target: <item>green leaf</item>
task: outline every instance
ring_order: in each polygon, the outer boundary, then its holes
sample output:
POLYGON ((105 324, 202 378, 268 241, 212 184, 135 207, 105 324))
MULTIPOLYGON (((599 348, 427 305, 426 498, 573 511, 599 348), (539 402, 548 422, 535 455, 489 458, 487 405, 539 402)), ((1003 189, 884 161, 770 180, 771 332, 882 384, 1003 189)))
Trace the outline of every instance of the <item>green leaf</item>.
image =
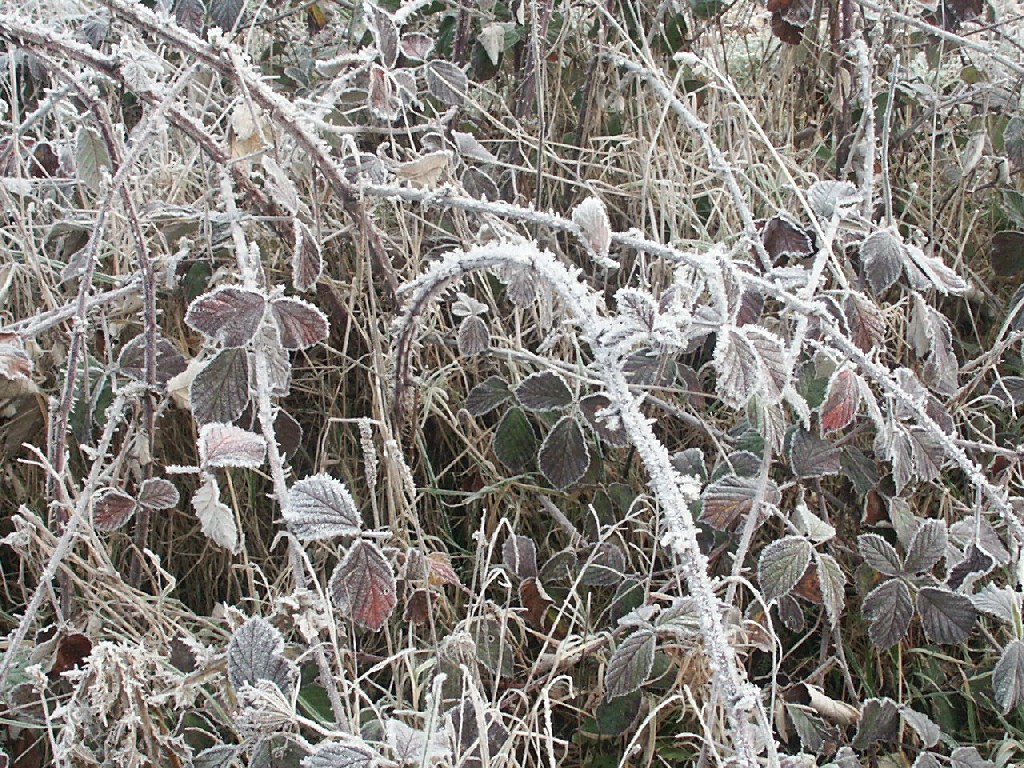
POLYGON ((538 446, 537 438, 533 427, 522 408, 515 407, 506 411, 498 425, 493 439, 493 447, 496 457, 514 472, 524 472, 533 466, 538 446))

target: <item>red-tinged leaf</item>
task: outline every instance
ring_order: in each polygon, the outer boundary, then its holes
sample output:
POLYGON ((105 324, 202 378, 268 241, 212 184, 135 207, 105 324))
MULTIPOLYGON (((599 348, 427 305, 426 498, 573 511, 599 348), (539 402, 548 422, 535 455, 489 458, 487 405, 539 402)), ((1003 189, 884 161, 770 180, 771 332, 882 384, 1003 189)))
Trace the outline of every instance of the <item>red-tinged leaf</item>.
POLYGON ((343 560, 336 568, 330 580, 329 589, 334 603, 345 616, 357 624, 373 631, 380 631, 396 606, 395 579, 391 565, 376 546, 371 542, 360 540, 351 547, 343 560))
POLYGON ((780 213, 768 219, 762 230, 761 235, 764 247, 774 264, 789 258, 798 259, 805 258, 813 252, 813 242, 808 230, 801 226, 785 213, 780 213))
POLYGON ((143 482, 138 495, 138 501, 140 505, 150 509, 158 510, 174 508, 178 505, 180 498, 177 488, 168 480, 161 478, 150 478, 143 482))
POLYGON ((271 304, 271 313, 280 332, 281 345, 288 350, 296 350, 305 349, 325 340, 329 333, 329 326, 326 316, 316 307, 302 300, 291 298, 277 298, 271 304))
POLYGON ((213 422, 228 423, 235 421, 242 415, 250 400, 248 359, 246 350, 241 348, 230 348, 221 351, 198 372, 190 385, 189 398, 194 418, 200 425, 213 422))
POLYGON ((92 642, 86 635, 79 633, 71 633, 61 637, 58 641, 55 660, 48 674, 52 678, 56 678, 66 671, 79 668, 83 665, 92 652, 92 642))
POLYGON ((177 0, 174 5, 175 19, 176 23, 183 28, 196 35, 200 34, 202 30, 206 9, 202 0, 177 0))
POLYGON ((917 610, 927 637, 932 643, 960 643, 966 640, 974 626, 978 615, 977 610, 968 596, 937 587, 923 587, 918 592, 916 602, 917 610))
POLYGON ((549 432, 538 453, 538 464, 541 471, 554 488, 562 490, 574 484, 585 475, 590 463, 590 452, 579 424, 574 417, 566 415, 562 417, 549 432))
POLYGON ((399 50, 398 30, 392 17, 385 11, 375 5, 369 3, 365 4, 365 19, 374 36, 377 47, 382 62, 386 68, 390 69, 394 67, 397 61, 399 50))
POLYGON ((861 395, 860 384, 857 376, 851 369, 840 369, 834 373, 830 380, 824 401, 820 407, 822 431, 826 432, 844 428, 852 422, 860 405, 861 395))
POLYGON ((451 585, 459 585, 461 582, 451 565, 450 559, 447 554, 440 552, 433 552, 428 555, 427 560, 429 569, 428 576, 428 584, 432 586, 451 585))
POLYGON ((556 410, 566 407, 573 402, 573 395, 561 374, 550 371, 543 371, 528 376, 515 390, 516 397, 523 406, 531 411, 540 412, 556 410))
MULTIPOLYGON (((754 498, 757 496, 759 484, 757 478, 747 477, 740 477, 734 474, 729 474, 707 486, 702 495, 703 502, 700 520, 720 530, 729 530, 752 511, 754 498)), ((778 504, 781 499, 781 493, 773 480, 768 480, 763 499, 769 505, 778 504)))
POLYGON ((292 283, 296 290, 304 292, 311 290, 319 279, 323 269, 323 261, 321 247, 318 239, 305 223, 296 218, 294 222, 295 243, 292 260, 292 283))
POLYGON ((528 536, 511 535, 502 546, 503 565, 520 579, 536 578, 538 573, 535 542, 528 536))
POLYGON ((0 376, 12 380, 29 378, 33 369, 32 363, 25 350, 23 342, 18 335, 9 333, 0 333, 0 376))
POLYGON ((210 423, 203 426, 200 431, 199 444, 200 462, 203 467, 259 467, 264 462, 266 454, 266 441, 262 436, 230 424, 210 423))
POLYGON ((844 302, 844 311, 850 331, 852 342, 863 351, 868 352, 883 343, 885 334, 885 321, 880 309, 867 297, 862 294, 851 292, 847 296, 844 302))
POLYGON ((526 611, 526 621, 535 629, 546 634, 556 630, 555 635, 564 637, 565 633, 564 628, 555 626, 553 617, 549 614, 549 609, 554 609, 554 603, 536 578, 526 578, 519 584, 519 602, 526 611))
POLYGON ((96 530, 107 532, 115 530, 125 525, 134 514, 137 508, 137 502, 135 498, 117 489, 109 489, 101 494, 95 502, 93 510, 93 525, 96 530))
POLYGON ((394 121, 401 115, 403 108, 402 100, 398 94, 398 87, 390 73, 378 64, 373 64, 370 69, 367 89, 368 105, 371 112, 374 116, 388 122, 394 121))
POLYGON ((468 88, 468 77, 460 68, 449 62, 438 59, 428 61, 424 68, 424 75, 428 90, 433 96, 448 106, 460 106, 465 99, 468 88))
MULTIPOLYGON (((186 359, 169 340, 158 335, 156 340, 155 383, 161 386, 166 386, 170 379, 184 371, 188 365, 186 359)), ((146 339, 145 334, 140 334, 126 344, 118 357, 118 366, 124 374, 137 381, 145 381, 145 355, 146 339)), ((2 356, 2 346, 0 346, 0 356, 2 356)))
POLYGON ((610 408, 611 402, 607 395, 600 393, 595 393, 582 398, 578 404, 581 413, 599 437, 615 447, 623 447, 628 445, 629 440, 622 424, 622 420, 617 410, 610 408))
POLYGON ((410 33, 403 36, 401 40, 400 46, 402 54, 411 60, 425 61, 434 47, 434 38, 429 35, 422 33, 410 33))
POLYGON ((410 623, 421 625, 426 624, 430 617, 431 597, 430 592, 426 589, 417 589, 411 593, 406 603, 403 613, 403 618, 410 623))
POLYGON ((193 300, 186 313, 185 320, 193 328, 201 332, 211 339, 222 343, 227 347, 242 347, 252 339, 258 330, 266 308, 266 299, 262 293, 237 287, 222 287, 202 295, 193 300))
POLYGON ((361 532, 362 520, 353 499, 344 484, 329 475, 321 473, 296 482, 289 492, 288 503, 283 516, 292 533, 301 541, 321 540, 343 536, 355 536, 361 532))

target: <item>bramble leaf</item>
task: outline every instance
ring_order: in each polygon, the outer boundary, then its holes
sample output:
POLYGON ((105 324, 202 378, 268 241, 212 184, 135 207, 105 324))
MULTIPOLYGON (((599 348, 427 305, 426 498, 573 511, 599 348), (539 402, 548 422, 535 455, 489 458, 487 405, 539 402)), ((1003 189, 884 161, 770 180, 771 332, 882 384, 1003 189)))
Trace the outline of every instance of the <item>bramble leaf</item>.
POLYGON ((351 547, 343 560, 336 568, 329 582, 329 591, 334 603, 344 615, 360 625, 372 631, 379 631, 393 611, 396 604, 395 579, 391 565, 373 542, 359 540, 351 547))

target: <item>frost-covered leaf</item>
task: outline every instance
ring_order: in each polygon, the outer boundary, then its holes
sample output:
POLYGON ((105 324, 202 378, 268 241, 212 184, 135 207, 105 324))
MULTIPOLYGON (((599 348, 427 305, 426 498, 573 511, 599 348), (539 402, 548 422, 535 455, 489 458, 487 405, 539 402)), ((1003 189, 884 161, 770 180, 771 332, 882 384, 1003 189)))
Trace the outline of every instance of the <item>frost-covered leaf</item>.
POLYGON ((863 750, 877 742, 894 742, 898 737, 900 721, 899 708, 890 698, 872 698, 863 703, 857 732, 851 744, 855 749, 863 750))
POLYGON ((246 350, 242 348, 230 348, 221 351, 197 373, 190 386, 189 398, 194 418, 199 425, 214 422, 228 423, 233 422, 241 416, 250 400, 248 359, 246 350))
POLYGON ((306 292, 313 288, 321 276, 323 269, 323 259, 319 241, 307 225, 296 217, 294 221, 294 236, 295 242, 291 264, 293 285, 297 291, 306 292))
POLYGON ((535 412, 558 410, 568 406, 573 402, 573 395, 561 374, 551 371, 543 371, 532 374, 525 379, 516 387, 515 394, 517 399, 523 407, 535 412))
POLYGON ((296 350, 305 349, 325 340, 329 333, 329 325, 326 317, 321 310, 305 301, 293 298, 276 298, 270 305, 271 314, 279 330, 281 343, 286 350, 296 350))
POLYGON ((457 150, 462 157, 484 163, 497 163, 498 159, 493 153, 480 143, 478 139, 471 133, 458 131, 453 131, 452 134, 457 150))
POLYGON ((972 601, 977 609, 996 617, 1009 624, 1013 624, 1020 616, 1022 611, 1021 594, 1010 587, 998 587, 990 582, 980 592, 972 596, 972 601))
POLYGON ((217 745, 206 749, 194 755, 192 763, 193 768, 238 768, 241 764, 239 760, 242 748, 234 745, 217 745))
POLYGON ((423 155, 413 160, 398 164, 392 170, 399 179, 408 181, 415 186, 424 187, 432 187, 438 183, 446 170, 451 166, 451 152, 443 149, 423 155))
POLYGON ((496 201, 501 199, 500 190, 493 180, 485 173, 479 169, 471 167, 464 170, 459 180, 469 196, 479 200, 496 201))
POLYGON ((813 183, 807 192, 807 199, 814 213, 820 218, 827 221, 832 218, 834 214, 842 212, 856 206, 860 203, 861 195, 856 186, 850 182, 827 180, 813 183))
POLYGON ((791 592, 804 574, 810 562, 813 549, 809 541, 801 537, 788 536, 771 543, 762 550, 758 565, 758 578, 764 600, 769 602, 791 592))
POLYGON ((1024 641, 1015 638, 1004 648, 1000 658, 993 671, 992 682, 994 696, 1005 714, 1019 704, 1024 696, 1024 641))
POLYGON ((800 704, 786 703, 785 708, 805 752, 818 753, 823 751, 827 743, 836 741, 836 728, 827 724, 819 717, 811 713, 809 707, 800 704))
POLYGON ((467 396, 464 406, 471 415, 478 417, 494 410, 513 396, 505 380, 497 376, 492 376, 474 387, 467 396))
POLYGON ((915 731, 920 739, 924 747, 929 748, 934 747, 938 742, 941 736, 941 728, 927 716, 910 708, 909 706, 901 706, 900 711, 903 721, 915 731))
POLYGON ((789 258, 798 259, 805 258, 813 252, 813 241, 810 233, 783 211, 767 220, 761 232, 762 241, 765 249, 774 264, 789 258))
POLYGON ((449 106, 461 106, 466 97, 468 89, 468 79, 465 73, 460 68, 449 62, 435 58, 424 65, 424 77, 429 92, 440 101, 449 106))
POLYGON ((580 581, 587 586, 611 586, 617 584, 622 580, 626 567, 626 560, 622 549, 612 541, 604 541, 597 545, 594 549, 587 552, 579 558, 580 572, 580 581))
POLYGON ((199 448, 200 462, 202 467, 225 467, 254 468, 262 465, 266 456, 266 441, 262 436, 230 424, 211 422, 201 428, 199 438, 199 448))
POLYGON ((508 632, 498 620, 491 618, 486 618, 475 623, 472 634, 476 649, 477 658, 493 676, 507 678, 512 677, 514 669, 513 664, 513 650, 509 643, 508 632))
POLYGON ((963 294, 967 289, 967 282, 944 263, 940 257, 929 255, 913 244, 906 244, 905 248, 911 260, 920 270, 940 293, 947 294, 963 294))
MULTIPOLYGON (((282 396, 288 394, 290 387, 292 366, 288 352, 281 343, 280 332, 273 323, 264 323, 255 338, 253 346, 257 354, 261 355, 266 366, 268 383, 271 395, 282 396)), ((255 390, 255 376, 252 383, 255 390)))
POLYGON ((901 575, 903 571, 902 561, 894 548, 883 538, 877 534, 869 533, 858 536, 858 549, 866 564, 883 574, 891 577, 901 575))
MULTIPOLYGON (((720 530, 729 530, 735 526, 738 520, 750 514, 757 492, 759 483, 757 478, 749 477, 741 477, 730 473, 707 486, 702 493, 703 504, 700 520, 720 530)), ((777 486, 769 478, 763 501, 769 504, 777 504, 781 497, 777 486)))
POLYGON ((861 386, 857 375, 851 369, 843 368, 836 371, 832 376, 829 382, 825 397, 820 409, 822 430, 826 432, 844 428, 852 422, 860 405, 861 397, 861 386))
POLYGON ((412 727, 397 719, 389 718, 385 723, 384 728, 387 742, 393 751, 398 762, 404 765, 427 766, 448 759, 451 753, 447 736, 443 728, 437 727, 429 734, 424 730, 412 727))
POLYGON ((900 579, 891 579, 884 582, 871 591, 865 598, 862 605, 862 614, 870 621, 869 636, 874 645, 881 649, 886 649, 901 641, 908 629, 915 609, 908 586, 900 579))
POLYGON ((115 530, 125 525, 134 514, 137 508, 136 499, 120 490, 114 489, 108 489, 100 494, 94 503, 93 512, 93 525, 96 530, 106 532, 115 530))
POLYGON ((802 479, 838 474, 840 470, 840 451, 829 442, 808 431, 798 429, 793 435, 789 456, 794 473, 802 479))
POLYGON ((879 230, 866 237, 860 246, 861 268, 862 275, 875 294, 880 294, 893 285, 899 278, 903 270, 905 251, 901 239, 890 230, 879 230))
POLYGON ((301 764, 302 768, 371 768, 379 762, 377 754, 368 747, 356 746, 338 742, 325 742, 318 744, 314 752, 303 758, 301 764))
MULTIPOLYGON (((170 341, 158 334, 156 338, 155 373, 155 383, 165 387, 169 380, 184 371, 188 365, 184 357, 170 341)), ((118 359, 118 366, 124 374, 137 381, 145 381, 145 359, 146 337, 144 333, 135 337, 123 347, 118 359)), ((4 345, 0 338, 0 375, 4 375, 5 362, 4 345)))
POLYGON ((457 346, 460 354, 465 357, 475 356, 487 351, 490 345, 490 334, 486 323, 481 317, 473 315, 466 317, 460 322, 457 333, 457 346))
POLYGON ((399 87, 393 75, 385 68, 375 63, 370 66, 367 93, 368 106, 372 114, 383 121, 390 122, 397 120, 401 115, 405 107, 399 92, 399 87))
POLYGON ((916 602, 922 625, 929 640, 936 643, 961 643, 968 637, 976 621, 978 613, 969 597, 936 587, 923 587, 918 592, 916 602))
POLYGON ((238 287, 221 287, 201 295, 192 301, 186 313, 185 320, 192 328, 201 332, 211 339, 222 343, 227 347, 242 347, 252 339, 259 327, 265 311, 266 300, 262 293, 238 287))
POLYGON ((538 445, 536 434, 532 425, 522 408, 514 407, 507 410, 496 428, 493 440, 493 449, 497 458, 514 472, 522 472, 532 466, 536 456, 538 445))
POLYGON ((996 768, 996 764, 993 761, 984 759, 975 747, 961 747, 952 751, 950 756, 951 760, 951 768, 996 768))
POLYGON ((360 625, 375 632, 381 629, 396 606, 395 579, 391 565, 374 543, 360 539, 351 547, 343 560, 336 568, 330 580, 329 589, 333 601, 343 615, 360 625))
POLYGON ((653 330, 659 311, 658 303, 649 291, 635 288, 621 288, 615 294, 617 308, 620 316, 629 321, 633 325, 646 331, 653 330))
POLYGON ((435 41, 432 36, 422 33, 409 33, 402 36, 400 44, 401 53, 409 59, 421 61, 426 61, 434 46, 435 41))
POLYGON ((718 385, 715 392, 727 406, 737 409, 743 408, 751 397, 758 393, 763 380, 762 373, 757 353, 750 341, 738 328, 722 328, 718 335, 714 356, 715 367, 718 374, 718 385))
POLYGON ((294 484, 288 493, 288 503, 284 511, 283 517, 291 532, 301 541, 319 540, 344 536, 356 536, 361 532, 362 524, 361 517, 351 496, 344 484, 329 475, 321 473, 302 479, 294 484))
POLYGON ((836 529, 810 510, 801 499, 794 508, 790 518, 793 524, 801 534, 813 543, 818 544, 832 539, 836 533, 836 529))
POLYGON ((161 478, 149 478, 143 482, 138 494, 138 501, 140 505, 154 510, 170 509, 178 505, 180 498, 177 488, 168 480, 161 478))
POLYGON ((904 570, 908 573, 922 573, 930 570, 945 554, 947 543, 947 531, 944 521, 935 519, 926 519, 921 522, 913 536, 904 561, 904 570))
POLYGON ((611 402, 607 396, 601 393, 595 393, 582 398, 579 403, 579 410, 600 438, 614 446, 621 447, 628 445, 628 437, 622 424, 621 417, 616 409, 609 410, 611 402))
POLYGON ((290 696, 298 680, 298 667, 283 655, 284 643, 282 635, 270 622, 261 617, 251 617, 234 632, 228 646, 227 657, 228 678, 236 693, 246 684, 253 685, 259 680, 267 680, 275 684, 286 696, 290 696))
POLYGON ((574 484, 585 475, 590 462, 590 452, 580 425, 574 417, 568 415, 562 417, 548 433, 538 453, 538 467, 555 489, 563 490, 574 484))
POLYGON ((174 15, 176 23, 183 28, 196 35, 200 34, 203 28, 206 11, 204 3, 200 0, 175 0, 174 5, 174 15))
POLYGON ((502 722, 500 711, 489 707, 477 708, 472 697, 465 696, 461 703, 447 713, 450 722, 448 726, 455 758, 452 763, 462 768, 495 768, 509 761, 500 759, 500 753, 505 744, 509 741, 511 734, 502 722), (480 732, 481 722, 484 728, 484 734, 482 739, 480 732))
POLYGON ((885 321, 880 309, 871 299, 864 295, 856 292, 849 292, 846 297, 843 306, 845 316, 850 332, 850 340, 863 351, 868 352, 883 344, 885 333, 885 321))
POLYGON ((109 172, 111 167, 110 159, 106 145, 98 131, 88 126, 81 126, 77 133, 74 154, 76 176, 94 193, 98 191, 104 174, 109 172))
POLYGON ((931 388, 943 395, 952 395, 958 388, 959 365, 954 354, 952 344, 952 331, 948 320, 939 312, 927 304, 919 294, 913 296, 913 308, 908 329, 908 338, 914 348, 915 354, 927 361, 922 376, 931 388))
POLYGON ((223 30, 228 31, 233 30, 239 19, 245 0, 210 0, 209 11, 210 25, 219 27, 223 30))
POLYGON ((611 242, 612 233, 610 221, 604 204, 599 198, 592 196, 583 201, 572 210, 572 220, 579 227, 585 239, 603 264, 608 258, 611 242))
POLYGON ((1024 403, 1024 377, 1016 376, 1003 376, 993 383, 990 389, 989 394, 1000 399, 1008 406, 1018 407, 1024 403))
POLYGON ((538 578, 538 571, 536 557, 536 547, 534 541, 529 536, 511 535, 504 542, 502 550, 504 566, 521 579, 538 578))
POLYGON ((24 343, 18 334, 0 333, 0 376, 12 380, 27 379, 31 376, 33 365, 25 350, 24 343))
POLYGON ((846 578, 836 560, 830 555, 815 551, 814 555, 816 563, 823 604, 830 623, 833 628, 837 626, 842 615, 842 611, 845 605, 845 590, 846 578))
POLYGON ((220 501, 218 486, 214 475, 206 475, 204 482, 193 494, 191 503, 200 521, 202 532, 216 544, 234 553, 238 552, 241 545, 234 515, 231 509, 220 501))
POLYGON ((638 689, 643 684, 653 667, 654 655, 656 644, 656 634, 648 630, 640 629, 627 636, 616 649, 609 660, 604 679, 605 698, 609 700, 629 694, 638 689))
POLYGON ((398 30, 393 19, 388 13, 377 6, 370 3, 365 3, 365 18, 368 26, 372 31, 382 62, 386 68, 390 69, 394 67, 397 61, 399 50, 399 35, 398 30))

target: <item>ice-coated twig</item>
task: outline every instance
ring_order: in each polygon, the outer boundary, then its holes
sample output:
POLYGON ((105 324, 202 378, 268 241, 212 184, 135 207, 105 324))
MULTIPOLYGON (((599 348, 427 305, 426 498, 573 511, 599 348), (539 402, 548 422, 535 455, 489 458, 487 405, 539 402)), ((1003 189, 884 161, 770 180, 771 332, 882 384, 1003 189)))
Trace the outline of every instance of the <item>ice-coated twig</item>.
POLYGON ((688 507, 700 497, 700 484, 695 478, 680 476, 671 463, 669 452, 656 436, 649 419, 642 412, 640 399, 632 393, 622 368, 622 354, 602 343, 605 316, 602 298, 582 282, 578 271, 568 269, 551 254, 529 243, 497 243, 448 253, 407 286, 405 309, 394 325, 395 405, 399 408, 412 381, 411 356, 420 317, 447 288, 475 272, 510 266, 531 270, 560 300, 570 318, 578 325, 581 339, 593 351, 593 371, 601 379, 610 402, 618 410, 625 431, 648 473, 649 482, 664 517, 666 532, 661 543, 679 559, 687 584, 701 611, 701 631, 714 682, 713 688, 721 691, 738 764, 752 767, 758 764, 758 752, 749 736, 751 716, 766 738, 772 758, 777 761, 770 736, 772 729, 758 690, 747 681, 723 627, 720 602, 710 578, 708 562, 697 543, 697 531, 688 507))

